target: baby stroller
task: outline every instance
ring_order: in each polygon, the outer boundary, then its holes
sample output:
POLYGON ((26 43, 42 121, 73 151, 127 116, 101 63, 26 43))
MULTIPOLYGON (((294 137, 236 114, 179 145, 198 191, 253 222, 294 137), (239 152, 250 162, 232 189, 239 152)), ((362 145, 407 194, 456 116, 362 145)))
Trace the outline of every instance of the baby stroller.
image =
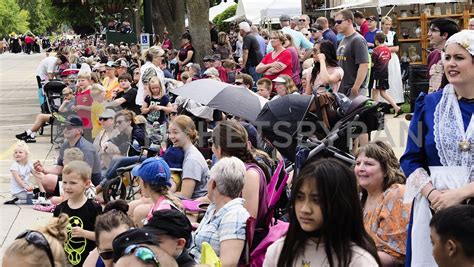
MULTIPOLYGON (((308 151, 302 161, 317 155, 324 157, 336 157, 352 165, 354 158, 348 153, 349 149, 347 142, 337 142, 341 140, 352 139, 363 133, 369 133, 370 131, 383 129, 384 119, 380 104, 375 103, 365 96, 358 96, 352 101, 339 95, 333 94, 334 98, 333 112, 328 120, 329 124, 323 122, 319 98, 317 96, 297 95, 291 94, 266 103, 256 121, 257 127, 261 127, 263 138, 267 139, 289 162, 294 163, 298 161, 296 156, 302 148, 308 151)), ((293 169, 292 164, 286 171, 293 169)))
MULTIPOLYGON (((57 113, 60 105, 61 105, 61 100, 62 90, 67 86, 64 82, 57 80, 51 80, 45 84, 42 88, 42 92, 45 100, 41 106, 41 112, 44 114, 50 114, 52 115, 57 113)), ((55 138, 58 134, 59 128, 56 132, 56 136, 53 127, 54 123, 54 119, 51 119, 48 124, 43 125, 39 130, 39 134, 42 135, 44 131, 44 127, 50 125, 51 127, 51 143, 53 143, 55 138)))

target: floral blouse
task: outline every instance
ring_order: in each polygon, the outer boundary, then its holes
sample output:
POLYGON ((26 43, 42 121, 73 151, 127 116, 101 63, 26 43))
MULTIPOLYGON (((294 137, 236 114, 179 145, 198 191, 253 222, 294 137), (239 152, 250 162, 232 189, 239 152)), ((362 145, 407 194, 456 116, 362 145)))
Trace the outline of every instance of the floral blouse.
POLYGON ((365 228, 376 244, 377 250, 385 252, 394 258, 398 262, 403 262, 405 257, 407 233, 410 213, 410 204, 403 204, 403 198, 405 191, 405 185, 399 184, 394 184, 382 193, 379 199, 378 204, 372 211, 364 211, 364 215, 363 219, 365 228))

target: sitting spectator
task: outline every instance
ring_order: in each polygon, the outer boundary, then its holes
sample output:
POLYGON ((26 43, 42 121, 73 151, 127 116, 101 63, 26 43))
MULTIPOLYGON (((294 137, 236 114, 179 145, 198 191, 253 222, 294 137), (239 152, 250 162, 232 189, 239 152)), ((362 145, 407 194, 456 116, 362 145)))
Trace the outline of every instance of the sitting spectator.
POLYGON ((274 242, 267 250, 263 266, 294 266, 301 263, 311 263, 311 266, 381 266, 374 243, 364 228, 363 221, 363 214, 358 197, 356 179, 353 172, 338 160, 325 158, 325 159, 307 161, 301 170, 298 177, 293 182, 289 206, 289 226, 286 236, 274 242))
POLYGON ((99 117, 104 111, 105 109, 105 97, 106 93, 105 88, 101 85, 97 83, 96 83, 91 86, 91 96, 93 100, 91 106, 91 112, 92 134, 92 138, 95 139, 97 135, 101 130, 102 132, 102 125, 100 124, 99 117))
POLYGON ((102 84, 106 90, 106 96, 107 100, 111 100, 112 98, 112 94, 114 91, 119 89, 119 83, 115 73, 114 62, 109 60, 105 66, 105 73, 103 74, 106 78, 103 78, 102 84))
POLYGON ((222 65, 225 69, 227 73, 227 81, 229 84, 233 84, 235 81, 237 72, 236 69, 236 63, 231 59, 226 59, 222 61, 222 65))
POLYGON ((326 92, 326 88, 331 88, 334 92, 338 92, 344 73, 343 69, 339 66, 336 55, 336 49, 331 41, 325 40, 320 43, 315 45, 313 49, 313 55, 314 65, 306 76, 307 81, 307 85, 305 88, 305 93, 309 95, 316 93, 326 92))
POLYGON ((240 86, 244 86, 248 89, 251 90, 253 89, 254 82, 252 76, 251 76, 248 74, 242 73, 238 73, 235 79, 235 83, 233 84, 240 86))
POLYGON ((131 219, 127 215, 128 209, 129 207, 126 201, 122 200, 117 200, 108 203, 104 208, 104 213, 100 215, 96 218, 95 227, 96 248, 90 252, 84 263, 83 267, 92 267, 99 266, 112 267, 113 265, 112 258, 113 260, 113 251, 112 242, 115 237, 133 227, 134 225, 131 219))
MULTIPOLYGON (((167 121, 167 115, 172 111, 172 107, 168 95, 166 94, 166 90, 158 77, 152 77, 149 82, 150 95, 147 95, 141 108, 141 112, 146 118, 148 122, 153 126, 155 122, 161 125, 165 124, 167 121)), ((164 134, 165 130, 161 133, 164 134)), ((166 128, 163 129, 166 130, 166 128)))
POLYGON ((109 169, 110 163, 114 156, 121 154, 114 155, 109 153, 106 153, 104 149, 109 141, 114 137, 118 135, 119 131, 114 127, 115 125, 114 123, 115 111, 111 109, 106 109, 103 113, 99 115, 98 119, 102 127, 102 129, 97 135, 95 139, 93 144, 99 154, 102 168, 105 169, 109 169))
POLYGON ((136 98, 137 94, 137 90, 131 86, 132 80, 131 74, 125 73, 118 77, 119 85, 121 90, 117 92, 115 96, 113 96, 113 101, 107 103, 106 106, 109 107, 116 107, 120 106, 123 110, 124 109, 132 111, 137 115, 141 114, 140 106, 135 103, 136 98))
POLYGON ((456 266, 474 266, 474 249, 473 245, 474 235, 474 206, 470 205, 456 205, 439 211, 434 214, 430 222, 431 232, 431 241, 433 244, 433 255, 437 264, 441 267, 456 266))
POLYGON ((170 209, 166 210, 158 210, 153 213, 153 216, 143 228, 145 230, 154 235, 160 244, 161 248, 170 255, 175 258, 179 266, 184 267, 188 267, 195 266, 195 261, 189 254, 187 249, 190 245, 192 240, 192 226, 188 218, 182 213, 176 210, 170 209))
POLYGON ((199 262, 201 257, 201 243, 208 242, 221 260, 223 266, 237 266, 240 257, 243 250, 246 238, 246 222, 249 217, 249 214, 243 205, 244 201, 240 196, 244 185, 245 175, 245 164, 236 157, 226 157, 217 162, 211 170, 211 176, 208 186, 208 195, 212 204, 208 207, 207 211, 198 228, 194 233, 191 253, 194 257, 196 262, 199 262))
POLYGON ((257 81, 257 93, 261 96, 266 99, 270 99, 272 91, 272 82, 270 79, 264 78, 262 78, 257 81))
POLYGON ((4 204, 17 204, 21 203, 30 204, 32 203, 26 203, 27 197, 28 192, 32 193, 34 186, 30 183, 29 179, 30 173, 35 177, 36 182, 39 186, 40 191, 38 199, 38 204, 43 204, 47 203, 46 198, 46 193, 41 181, 42 176, 34 170, 33 166, 29 160, 30 156, 30 150, 28 146, 25 142, 21 141, 15 146, 13 154, 14 162, 10 168, 10 171, 12 176, 11 181, 10 192, 14 199, 5 202, 4 204))
POLYGON ((207 181, 209 177, 209 171, 208 166, 204 157, 194 144, 197 141, 198 135, 195 124, 189 116, 181 115, 176 117, 171 121, 168 129, 170 142, 171 141, 174 147, 178 147, 183 149, 185 154, 184 155, 181 186, 181 190, 177 194, 182 197, 195 199, 196 198, 204 196, 206 193, 207 181))
MULTIPOLYGON (((34 124, 31 128, 20 134, 17 134, 16 137, 17 139, 25 141, 27 143, 35 143, 36 141, 35 137, 37 131, 47 123, 53 123, 57 115, 53 113, 54 114, 45 114, 41 113, 36 116, 34 124)), ((72 108, 75 104, 73 90, 69 87, 67 87, 62 90, 63 101, 58 110, 58 114, 63 117, 66 117, 72 114, 72 108)))
POLYGON ((83 131, 82 126, 83 126, 82 121, 78 116, 70 115, 65 124, 67 125, 63 133, 65 140, 64 144, 61 146, 56 164, 54 167, 46 168, 37 160, 34 164, 35 170, 45 175, 42 182, 47 192, 54 191, 57 185, 58 179, 58 175, 62 173, 64 162, 64 153, 66 149, 73 147, 79 148, 84 154, 84 159, 92 169, 92 184, 97 185, 101 179, 101 174, 100 159, 98 154, 92 143, 86 140, 82 135, 83 131))
POLYGON ((69 217, 64 214, 56 218, 51 219, 47 226, 41 228, 37 231, 32 230, 28 230, 18 236, 4 251, 5 255, 9 255, 3 257, 2 266, 39 266, 44 267, 48 266, 65 267, 69 266, 63 249, 64 243, 67 237, 66 228, 69 223, 69 217))
POLYGON ((405 190, 405 177, 400 169, 399 161, 390 147, 381 141, 378 141, 368 144, 360 148, 356 155, 356 162, 354 170, 356 176, 359 184, 362 197, 361 201, 364 212, 364 224, 366 230, 375 242, 378 252, 380 258, 383 266, 395 266, 404 263, 406 247, 407 232, 410 212, 410 204, 403 204, 403 197, 405 190))
POLYGON ((116 137, 112 138, 108 144, 106 145, 105 150, 110 149, 114 150, 118 149, 122 155, 126 155, 130 156, 139 155, 141 151, 141 146, 145 145, 145 133, 143 128, 139 126, 135 123, 135 114, 131 111, 127 110, 123 110, 116 113, 115 118, 115 123, 119 133, 116 137), (117 148, 111 147, 113 146, 117 148))
POLYGON ((289 75, 281 75, 271 81, 275 82, 274 83, 274 87, 276 91, 277 95, 276 95, 270 100, 274 100, 286 95, 291 94, 298 94, 297 88, 293 81, 289 75))
POLYGON ((161 248, 159 243, 152 234, 142 229, 130 229, 118 235, 113 241, 113 256, 114 267, 146 266, 165 266, 173 267, 178 266, 175 260, 161 248))
POLYGON ((153 215, 153 212, 164 209, 171 209, 182 210, 182 206, 179 200, 170 193, 169 189, 171 186, 171 172, 167 163, 161 158, 152 157, 147 159, 141 164, 133 168, 132 175, 139 178, 140 189, 143 195, 149 197, 151 200, 151 204, 145 203, 134 208, 132 217, 136 225, 142 225, 147 223, 153 215))

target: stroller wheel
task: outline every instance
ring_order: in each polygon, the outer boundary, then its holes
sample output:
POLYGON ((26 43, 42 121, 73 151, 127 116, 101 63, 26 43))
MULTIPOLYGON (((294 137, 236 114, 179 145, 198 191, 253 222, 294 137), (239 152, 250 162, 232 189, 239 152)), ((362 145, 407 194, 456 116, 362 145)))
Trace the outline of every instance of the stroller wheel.
POLYGON ((104 184, 103 189, 103 198, 105 203, 107 203, 110 201, 120 199, 125 199, 126 197, 126 187, 122 182, 121 178, 119 177, 108 181, 104 184))

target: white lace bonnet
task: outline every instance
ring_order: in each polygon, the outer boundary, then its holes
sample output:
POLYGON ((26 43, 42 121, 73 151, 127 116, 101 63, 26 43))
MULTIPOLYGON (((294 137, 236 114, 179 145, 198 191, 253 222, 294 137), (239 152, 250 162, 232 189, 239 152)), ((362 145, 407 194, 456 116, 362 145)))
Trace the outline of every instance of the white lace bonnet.
POLYGON ((455 43, 466 49, 473 57, 474 55, 474 30, 463 30, 451 36, 447 41, 445 45, 445 49, 448 44, 452 44, 455 43))

